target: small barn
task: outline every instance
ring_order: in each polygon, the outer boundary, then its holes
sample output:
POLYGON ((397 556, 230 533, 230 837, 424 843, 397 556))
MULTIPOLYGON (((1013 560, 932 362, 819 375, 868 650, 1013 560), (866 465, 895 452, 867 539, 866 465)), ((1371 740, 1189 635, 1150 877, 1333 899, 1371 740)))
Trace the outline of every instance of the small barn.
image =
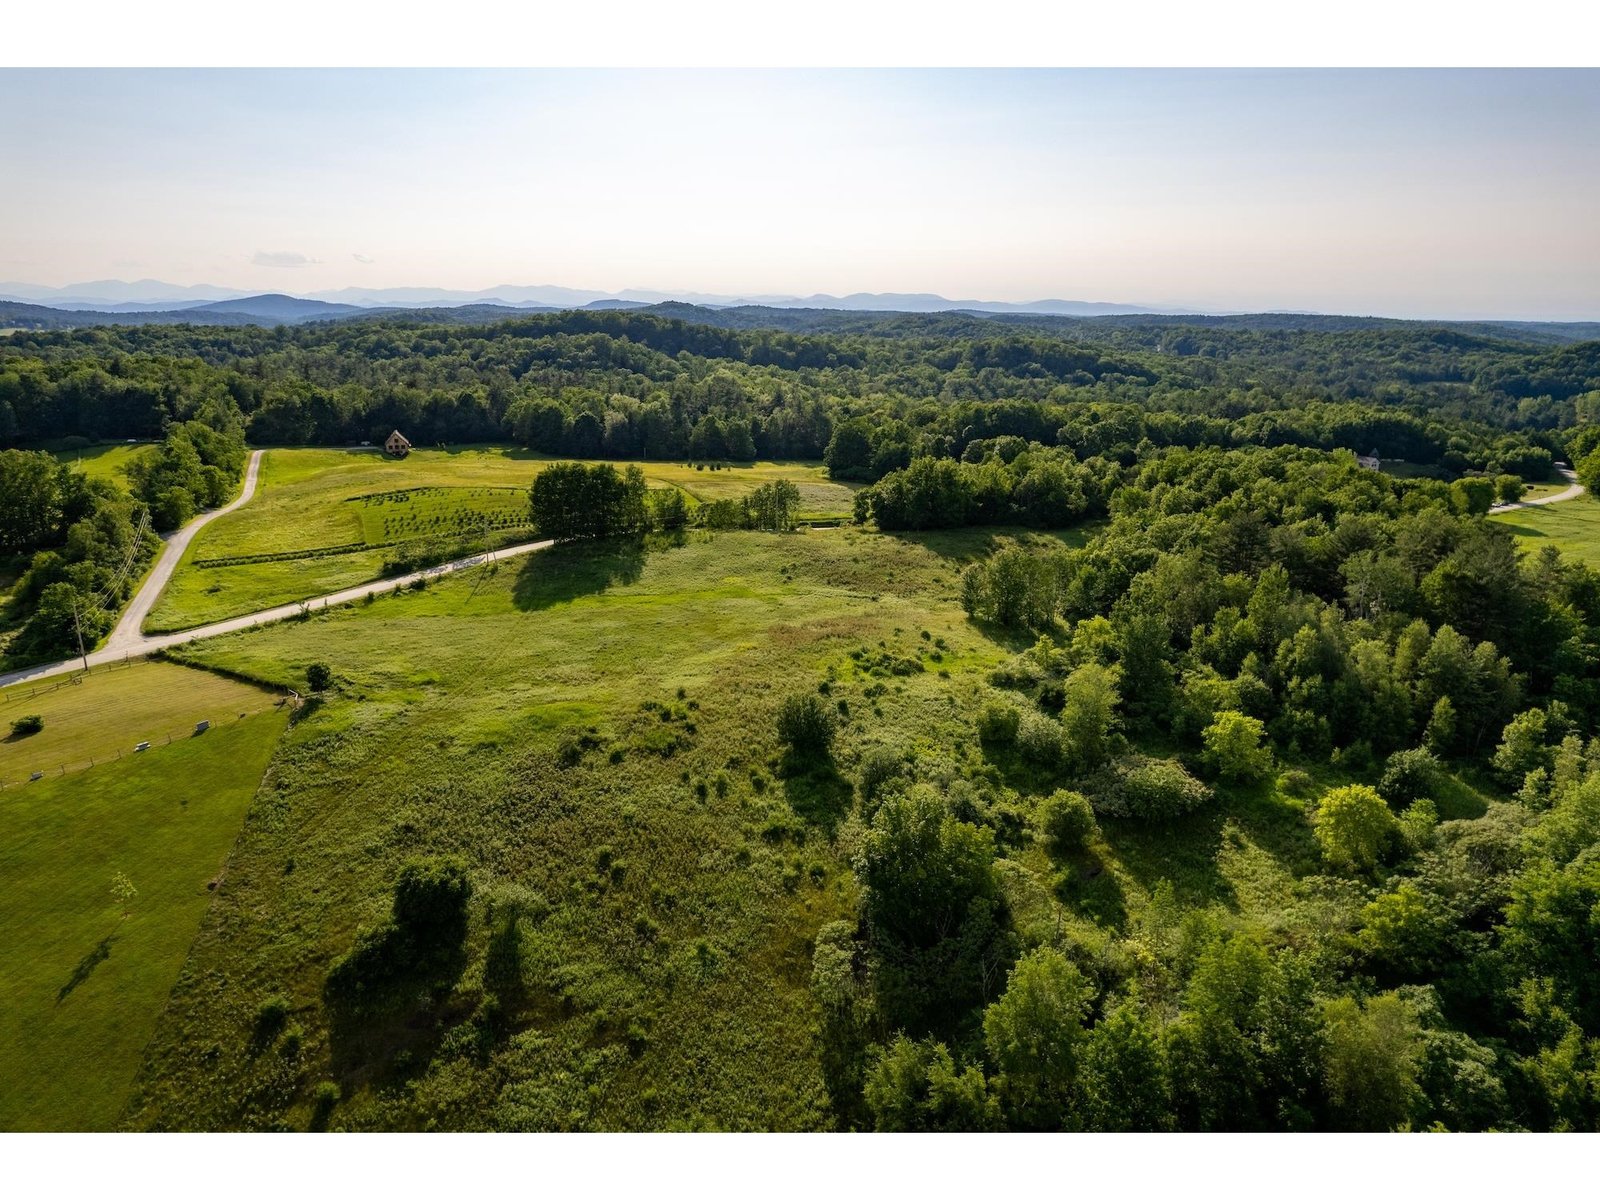
POLYGON ((384 448, 389 455, 396 458, 403 458, 410 452, 411 444, 398 430, 394 430, 385 441, 384 448))
POLYGON ((1381 470, 1381 462, 1376 448, 1374 448, 1370 454, 1364 455, 1357 454, 1357 459, 1358 465, 1362 468, 1372 470, 1381 470))

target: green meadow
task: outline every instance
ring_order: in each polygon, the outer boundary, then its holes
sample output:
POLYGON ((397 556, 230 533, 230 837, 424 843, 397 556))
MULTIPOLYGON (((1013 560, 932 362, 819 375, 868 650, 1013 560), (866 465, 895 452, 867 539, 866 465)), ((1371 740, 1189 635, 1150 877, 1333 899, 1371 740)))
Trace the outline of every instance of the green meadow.
MULTIPOLYGON (((403 460, 364 450, 282 449, 266 451, 255 497, 247 505, 207 526, 196 538, 144 626, 152 633, 181 629, 331 592, 380 577, 390 544, 422 538, 436 539, 467 552, 472 540, 489 530, 499 541, 516 534, 527 488, 548 458, 502 447, 470 447, 448 450, 415 450, 403 460)), ((640 463, 652 488, 681 487, 692 505, 741 496, 769 481, 788 478, 800 488, 802 514, 809 519, 836 519, 851 513, 853 489, 828 480, 821 465, 764 463, 715 469, 675 463, 640 463)))
MULTIPOLYGON (((668 547, 560 549, 300 621, 189 645, 183 657, 281 685, 298 684, 312 661, 331 665, 335 688, 286 737, 152 1043, 124 1119, 131 1128, 456 1128, 517 1129, 820 1128, 830 1123, 815 1039, 819 1016, 808 988, 813 938, 822 924, 849 915, 857 895, 850 863, 863 829, 853 781, 864 755, 881 743, 907 748, 930 774, 979 770, 1016 789, 1024 814, 1055 781, 1006 755, 989 761, 971 731, 993 670, 1031 642, 967 622, 956 598, 961 566, 1012 542, 1046 546, 1082 537, 968 532, 897 538, 840 528, 791 534, 694 534, 668 547), (476 886, 467 955, 405 1016, 353 1029, 331 1019, 320 991, 330 965, 384 915, 399 866, 414 855, 459 855, 476 886), (833 767, 786 773, 774 731, 776 708, 790 691, 823 691, 842 723, 833 767), (515 988, 489 982, 508 937, 518 946, 515 988), (340 1097, 331 1115, 313 1101, 328 1086, 340 1097)), ((1165 879, 1180 903, 1309 924, 1348 917, 1336 901, 1310 907, 1293 902, 1295 880, 1318 869, 1302 799, 1267 784, 1223 791, 1218 807, 1164 829, 1107 821, 1098 843, 1064 871, 1033 843, 1013 845, 1000 865, 1008 902, 1022 929, 1102 940, 1162 898, 1165 879)))
POLYGON ((63 767, 69 772, 132 755, 137 744, 148 740, 155 746, 189 737, 200 720, 220 727, 275 706, 278 697, 266 689, 168 663, 136 660, 132 664, 98 667, 91 671, 15 685, 0 691, 0 779, 8 790, 39 770, 55 776, 63 767), (43 730, 26 736, 10 733, 11 723, 28 714, 44 718, 43 730))
POLYGON ((1553 546, 1564 554, 1600 570, 1600 501, 1587 494, 1569 501, 1517 510, 1490 517, 1510 529, 1527 549, 1535 551, 1545 546, 1553 546))
POLYGON ((92 478, 107 479, 123 487, 127 486, 126 468, 133 461, 150 453, 156 448, 151 445, 118 443, 92 446, 86 448, 54 451, 55 457, 92 478))
POLYGON ((0 1130, 97 1130, 115 1127, 145 1049, 224 870, 231 845, 286 720, 280 712, 267 712, 115 762, 4 791, 0 817, 0 1017, 0 1130), (114 879, 125 878, 133 893, 115 894, 114 879))

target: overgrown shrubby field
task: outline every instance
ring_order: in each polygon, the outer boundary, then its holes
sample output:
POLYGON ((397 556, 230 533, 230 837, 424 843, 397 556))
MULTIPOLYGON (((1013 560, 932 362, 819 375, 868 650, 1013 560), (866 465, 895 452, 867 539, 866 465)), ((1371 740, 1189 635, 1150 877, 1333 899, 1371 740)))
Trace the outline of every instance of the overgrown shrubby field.
POLYGON ((343 1094, 333 1122, 358 1127, 822 1127, 833 1123, 813 1044, 817 1014, 809 989, 813 935, 855 903, 848 851, 859 836, 850 764, 875 737, 889 734, 942 757, 1001 651, 966 626, 954 601, 957 563, 988 539, 954 534, 936 548, 838 531, 790 536, 726 534, 658 552, 553 551, 485 579, 466 578, 254 635, 196 644, 187 655, 279 681, 297 680, 311 660, 332 665, 337 691, 294 729, 249 820, 233 869, 151 1053, 129 1121, 140 1126, 306 1125, 318 1082, 331 1079, 343 1094), (438 978, 408 983, 381 1019, 345 1022, 323 988, 330 966, 388 912, 391 887, 410 858, 456 855, 474 884, 465 954, 438 978), (787 690, 823 686, 842 729, 836 768, 788 772, 772 723, 787 690), (293 1054, 251 1042, 259 1007, 281 991, 303 1036, 293 1054), (234 983, 221 993, 203 982, 217 972, 234 983))
MULTIPOLYGON (((1118 670, 1099 667, 1110 633, 1091 623, 1058 648, 997 624, 973 625, 960 610, 961 571, 1005 551, 1047 556, 1070 544, 1048 535, 952 531, 894 538, 842 529, 791 535, 692 535, 680 546, 556 549, 515 566, 182 651, 188 658, 296 686, 312 662, 332 667, 333 688, 294 729, 273 765, 144 1067, 125 1121, 135 1128, 806 1128, 1060 1122, 1060 1102, 1084 1125, 1174 1121, 1164 1064, 1146 1118, 1121 1112, 1117 1099, 1017 1098, 1021 1065, 985 1084, 1009 1051, 988 1032, 1019 955, 1049 996, 1077 988, 1105 1027, 1167 1056, 1191 1027, 1207 971, 1253 981, 1306 1021, 1298 1087, 1319 1106, 1329 1059, 1317 995, 1381 897, 1372 876, 1340 866, 1317 818, 1319 795, 1376 776, 1367 760, 1275 762, 1257 722, 1219 723, 1203 755, 1160 733, 1119 732, 1118 670), (902 858, 920 838, 930 865, 962 845, 967 883, 923 883, 896 909, 902 858), (457 875, 404 902, 406 871, 438 872, 448 862, 457 875)), ((1469 845, 1506 827, 1506 813, 1445 765, 1418 767, 1436 827, 1400 820, 1379 847, 1469 845)), ((1356 1126, 1389 1119, 1334 1109, 1356 1126)), ((1425 1018, 1406 1009, 1405 1037, 1425 1018)))

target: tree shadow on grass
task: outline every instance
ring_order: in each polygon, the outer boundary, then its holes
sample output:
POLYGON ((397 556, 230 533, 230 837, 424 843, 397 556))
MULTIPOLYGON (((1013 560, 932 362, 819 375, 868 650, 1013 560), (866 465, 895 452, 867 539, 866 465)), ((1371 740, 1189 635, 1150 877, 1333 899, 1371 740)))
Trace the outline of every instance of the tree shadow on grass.
POLYGON ((1123 886, 1096 850, 1086 849, 1062 857, 1058 860, 1061 870, 1056 879, 1055 895, 1074 912, 1122 935, 1126 933, 1128 914, 1123 886))
POLYGON ((514 604, 523 611, 537 611, 587 595, 598 594, 613 586, 630 584, 640 579, 645 559, 645 547, 640 539, 621 539, 598 543, 579 543, 554 546, 544 552, 528 556, 518 574, 513 591, 514 604))
POLYGON ((1224 829, 1229 823, 1296 879, 1319 870, 1320 853, 1302 809, 1279 798, 1270 781, 1252 784, 1219 786, 1216 798, 1204 809, 1167 822, 1156 823, 1130 818, 1102 820, 1102 831, 1127 873, 1149 892, 1163 880, 1170 881, 1177 899, 1188 904, 1220 903, 1236 910, 1240 900, 1217 860, 1224 843, 1224 829))
POLYGON ((106 936, 81 959, 66 982, 58 991, 56 1005, 60 1004, 79 986, 88 980, 100 963, 109 958, 110 948, 117 936, 114 932, 106 936))
POLYGON ((329 1024, 331 1059, 335 1076, 346 1081, 366 1080, 380 1086, 407 1078, 425 1069, 447 1031, 470 1015, 472 1004, 454 993, 468 962, 464 949, 457 949, 445 956, 422 964, 403 964, 356 1003, 325 994, 324 1001, 329 1024))
POLYGON ((840 774, 832 760, 800 759, 790 756, 783 765, 785 798, 795 813, 808 823, 820 827, 831 837, 839 824, 848 814, 854 802, 854 790, 852 784, 840 774))
POLYGON ((1550 535, 1543 530, 1533 526, 1507 520, 1496 522, 1515 536, 1525 538, 1546 538, 1550 535))
POLYGON ((1221 903, 1235 908, 1238 900, 1217 862, 1226 814, 1216 806, 1166 822, 1149 822, 1134 818, 1106 818, 1101 821, 1102 835, 1129 876, 1147 893, 1153 892, 1162 881, 1170 882, 1176 899, 1187 905, 1221 903))
POLYGON ((1071 528, 1050 530, 1021 527, 984 527, 929 531, 902 531, 885 534, 903 542, 917 545, 959 566, 986 559, 1002 547, 1001 538, 1054 550, 1082 547, 1106 525, 1102 520, 1087 520, 1071 528))
POLYGON ((1233 785, 1224 790, 1219 787, 1219 795, 1227 816, 1258 846, 1276 859, 1280 866, 1296 877, 1317 872, 1321 869, 1321 852, 1303 808, 1281 798, 1270 780, 1248 785, 1233 785))

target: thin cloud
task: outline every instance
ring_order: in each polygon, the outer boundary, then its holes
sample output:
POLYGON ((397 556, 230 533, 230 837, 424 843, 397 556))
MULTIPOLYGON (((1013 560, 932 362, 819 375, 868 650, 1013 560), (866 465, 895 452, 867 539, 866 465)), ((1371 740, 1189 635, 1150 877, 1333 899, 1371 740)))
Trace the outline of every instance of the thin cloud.
POLYGON ((357 263, 369 265, 374 263, 375 259, 367 255, 353 252, 352 257, 357 263))
POLYGON ((252 258, 253 265, 260 267, 291 268, 299 268, 317 264, 321 261, 299 253, 284 251, 256 251, 252 258))

